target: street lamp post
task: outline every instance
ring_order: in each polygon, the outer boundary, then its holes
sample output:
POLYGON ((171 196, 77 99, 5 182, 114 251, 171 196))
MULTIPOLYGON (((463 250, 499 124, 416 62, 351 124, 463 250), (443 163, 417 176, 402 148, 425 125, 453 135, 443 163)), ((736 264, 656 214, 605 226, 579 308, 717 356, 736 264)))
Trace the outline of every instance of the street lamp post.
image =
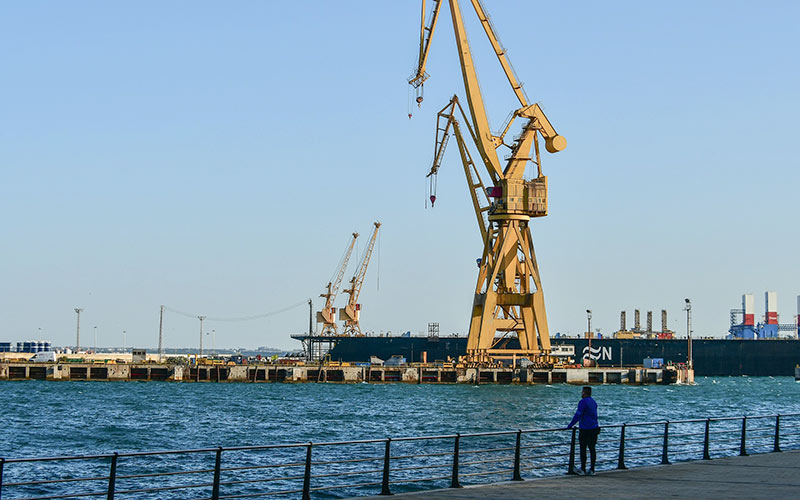
POLYGON ((693 369, 692 337, 691 322, 691 303, 689 298, 686 298, 684 311, 686 311, 687 323, 688 352, 687 360, 687 364, 689 369, 693 369))
POLYGON ((80 316, 81 312, 85 309, 81 308, 75 308, 74 311, 75 311, 77 315, 76 336, 76 351, 77 353, 80 349, 80 316))
POLYGON ((125 352, 126 348, 126 330, 124 330, 122 331, 123 341, 123 352, 125 352))
POLYGON ((97 328, 96 324, 93 328, 94 332, 94 345, 93 349, 96 353, 97 349, 97 328))
POLYGON ((588 329, 587 327, 588 346, 589 366, 592 366, 592 353, 591 346, 592 334, 591 323, 592 315, 592 311, 587 309, 586 311, 587 315, 588 329))
POLYGON ((308 332, 309 336, 311 336, 313 331, 312 326, 312 314, 313 308, 312 303, 312 299, 308 298, 309 312, 309 327, 308 332))
POLYGON ((200 338, 199 351, 199 355, 202 356, 203 352, 203 322, 206 317, 207 316, 197 316, 200 322, 200 338))

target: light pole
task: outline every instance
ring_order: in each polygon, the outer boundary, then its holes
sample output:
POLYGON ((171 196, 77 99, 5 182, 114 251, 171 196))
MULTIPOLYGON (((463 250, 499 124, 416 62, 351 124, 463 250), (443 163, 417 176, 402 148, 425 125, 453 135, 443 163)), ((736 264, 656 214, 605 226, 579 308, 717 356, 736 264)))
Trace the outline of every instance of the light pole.
POLYGON ((81 308, 75 308, 74 311, 75 311, 77 315, 76 336, 76 351, 77 353, 80 349, 80 316, 81 312, 85 309, 81 308))
POLYGON ((215 329, 212 329, 212 351, 215 355, 217 351, 216 352, 215 333, 215 329))
POLYGON ((93 349, 96 353, 97 349, 97 328, 96 324, 93 328, 94 332, 94 345, 93 349))
POLYGON ((162 305, 160 307, 159 331, 158 346, 158 357, 160 363, 162 361, 163 349, 163 318, 165 307, 166 306, 162 305))
POLYGON ((126 330, 124 330, 122 331, 123 341, 123 352, 125 352, 126 342, 126 330))
POLYGON ((197 316, 200 322, 200 340, 199 351, 199 355, 202 356, 203 352, 203 322, 206 317, 207 316, 197 316))
POLYGON ((685 298, 685 306, 684 311, 686 311, 687 325, 688 351, 687 362, 689 370, 693 369, 692 339, 691 320, 691 303, 689 298, 685 298))
POLYGON ((313 331, 312 326, 312 313, 313 309, 312 304, 312 299, 308 298, 309 312, 309 327, 308 332, 310 337, 311 336, 313 331))
POLYGON ((587 309, 586 311, 587 315, 588 328, 587 329, 588 346, 589 366, 592 366, 592 353, 591 346, 592 332, 591 327, 592 311, 587 309))

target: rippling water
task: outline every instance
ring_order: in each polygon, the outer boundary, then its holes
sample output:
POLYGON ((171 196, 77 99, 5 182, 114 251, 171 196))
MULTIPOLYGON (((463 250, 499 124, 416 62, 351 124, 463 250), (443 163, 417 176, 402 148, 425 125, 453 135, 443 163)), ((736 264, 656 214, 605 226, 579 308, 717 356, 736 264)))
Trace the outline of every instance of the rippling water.
MULTIPOLYGON (((25 381, 21 382, 0 382, 0 396, 2 403, 0 454, 6 457, 49 456, 68 454, 298 442, 343 440, 528 428, 559 427, 567 424, 580 397, 580 387, 561 385, 546 386, 359 384, 283 384, 132 382, 66 382, 25 381)), ((598 401, 601 424, 714 416, 800 412, 800 385, 791 378, 708 378, 700 378, 695 386, 637 386, 615 385, 595 386, 594 397, 598 401)))
MULTIPOLYGON (((197 383, 146 382, 23 382, 0 382, 1 409, 0 456, 8 458, 257 445, 300 442, 315 442, 524 429, 564 427, 570 420, 580 396, 580 387, 563 385, 546 386, 361 384, 197 383)), ((594 386, 594 397, 598 402, 601 425, 647 421, 785 413, 800 413, 800 385, 791 378, 709 378, 700 378, 695 386, 594 386)), ((558 462, 557 469, 530 468, 532 476, 562 471, 570 435, 527 435, 526 464, 536 460, 558 462), (552 449, 562 455, 541 456, 552 449)), ((335 465, 344 458, 377 456, 379 460, 363 467, 375 469, 369 481, 380 481, 381 445, 363 445, 363 449, 338 447, 315 448, 315 460, 332 464, 314 470, 339 471, 351 470, 335 465)), ((447 475, 451 462, 452 440, 437 442, 396 443, 392 455, 417 454, 427 445, 433 454, 425 463, 431 474, 447 475)), ((155 470, 163 466, 185 470, 213 468, 213 453, 184 460, 157 457, 148 462, 127 458, 124 466, 129 474, 155 470)), ((304 448, 255 455, 226 451, 226 464, 263 465, 269 463, 304 462, 304 448)), ((299 483, 281 479, 295 474, 302 478, 302 465, 292 472, 285 469, 225 472, 222 479, 271 478, 272 483, 259 483, 263 488, 297 488, 299 483)), ((682 447, 695 458, 702 447, 702 429, 676 428, 671 453, 678 453, 682 447)), ((652 441, 638 441, 650 448, 640 452, 640 463, 659 459, 659 429, 631 428, 628 440, 652 433, 652 441)), ((23 480, 55 474, 34 464, 30 466, 7 464, 6 479, 23 480)), ((739 424, 723 422, 716 426, 718 447, 736 451, 739 424)), ((108 458, 104 460, 92 466, 63 465, 57 475, 108 475, 108 458)), ((602 454, 608 467, 615 466, 619 429, 610 429, 600 437, 607 450, 602 454)), ((481 447, 513 446, 513 436, 463 444, 465 453, 481 447)), ((374 485, 365 490, 342 488, 315 493, 320 498, 375 493, 374 485)), ((772 445, 769 423, 764 420, 761 442, 755 425, 750 440, 767 451, 772 445)), ((136 498, 194 498, 171 490, 168 494, 131 494, 136 498)), ((29 495, 52 494, 53 486, 26 486, 29 495)), ((507 471, 514 452, 502 451, 497 466, 507 471)), ((425 485, 402 486, 394 491, 448 485, 445 479, 425 485)), ((403 472, 399 459, 392 478, 411 477, 417 471, 403 472)), ((129 487, 147 487, 155 483, 129 479, 129 487)), ((333 478, 315 479, 315 486, 335 485, 333 478)), ((793 437, 789 426, 786 438, 800 443, 800 424, 793 437)), ((226 490, 240 493, 251 491, 240 485, 230 485, 226 490)))
MULTIPOLYGON (((568 423, 580 396, 580 387, 561 385, 548 386, 359 384, 281 384, 134 382, 0 382, 2 408, 1 456, 16 457, 197 447, 359 439, 527 428, 560 427, 568 423)), ((700 378, 695 386, 642 386, 608 385, 594 387, 602 424, 653 420, 800 412, 800 385, 791 378, 708 378, 700 378)))

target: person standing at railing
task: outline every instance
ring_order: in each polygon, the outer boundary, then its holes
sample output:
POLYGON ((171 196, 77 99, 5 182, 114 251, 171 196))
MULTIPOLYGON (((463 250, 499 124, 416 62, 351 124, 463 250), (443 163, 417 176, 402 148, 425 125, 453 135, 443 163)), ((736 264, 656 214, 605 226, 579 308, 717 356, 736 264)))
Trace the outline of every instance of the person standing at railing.
POLYGON ((595 400, 591 397, 592 391, 592 387, 586 386, 582 390, 582 398, 579 403, 577 410, 572 420, 566 428, 572 428, 577 422, 579 425, 579 437, 581 468, 576 472, 580 475, 595 475, 596 451, 596 444, 600 430, 598 421, 597 408, 598 406, 595 400), (586 467, 587 457, 587 446, 591 457, 591 468, 587 471, 586 467))

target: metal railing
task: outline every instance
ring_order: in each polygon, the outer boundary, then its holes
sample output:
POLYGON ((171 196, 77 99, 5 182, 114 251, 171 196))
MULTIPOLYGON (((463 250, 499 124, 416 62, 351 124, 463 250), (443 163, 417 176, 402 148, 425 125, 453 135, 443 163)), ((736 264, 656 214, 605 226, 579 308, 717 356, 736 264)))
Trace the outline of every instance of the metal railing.
MULTIPOLYGON (((52 457, 0 459, 0 500, 32 500, 90 498, 211 500, 247 498, 333 498, 373 494, 384 494, 486 483, 576 473, 577 429, 559 428, 312 443, 230 447, 52 457)), ((800 413, 788 414, 628 423, 603 426, 597 445, 597 470, 619 469, 692 460, 707 460, 727 456, 800 449, 800 413)))

